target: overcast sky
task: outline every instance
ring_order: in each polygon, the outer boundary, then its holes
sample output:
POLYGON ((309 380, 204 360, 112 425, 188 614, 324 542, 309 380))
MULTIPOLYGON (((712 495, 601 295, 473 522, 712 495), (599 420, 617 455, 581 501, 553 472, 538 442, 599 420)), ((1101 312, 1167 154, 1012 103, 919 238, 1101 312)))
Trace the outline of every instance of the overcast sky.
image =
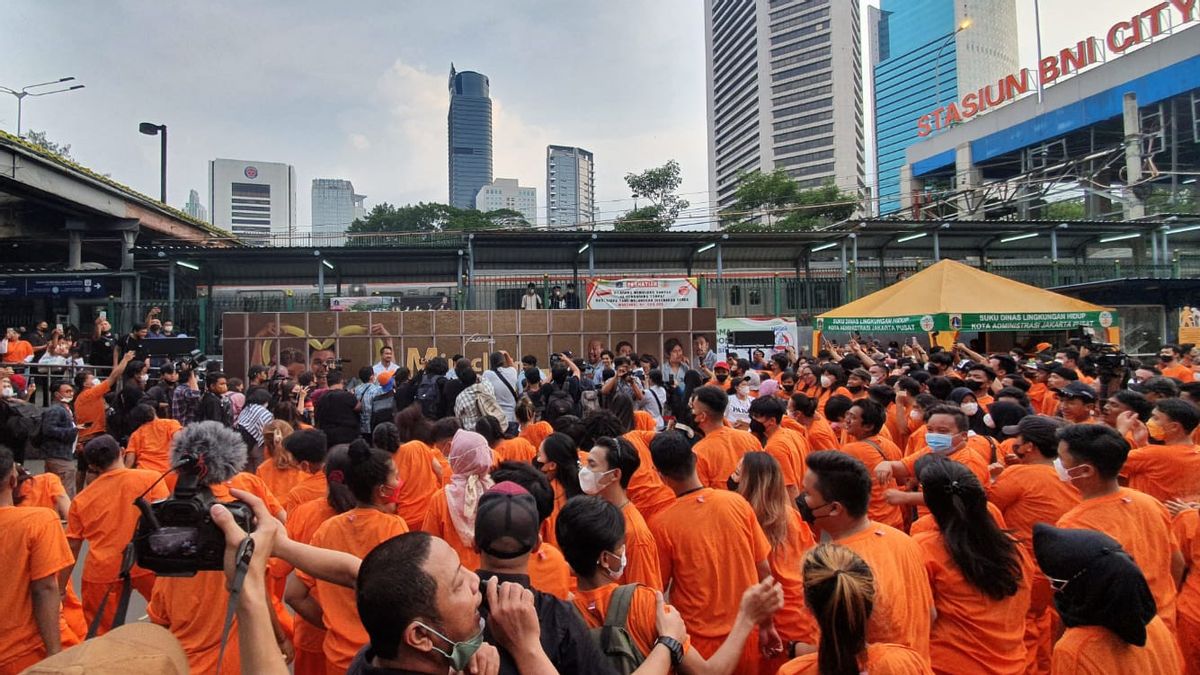
MULTIPOLYGON (((46 131, 53 140, 70 144, 78 161, 149 195, 158 195, 159 140, 137 133, 141 120, 169 125, 169 202, 180 207, 192 188, 207 202, 207 160, 217 157, 282 162, 296 166, 299 224, 308 227, 312 178, 347 178, 373 203, 447 202, 446 136, 447 76, 451 60, 459 70, 479 70, 490 77, 494 119, 494 173, 538 188, 539 218, 544 217, 546 144, 583 146, 596 154, 597 199, 602 218, 612 218, 631 205, 622 175, 677 159, 683 167, 683 192, 696 209, 708 206, 703 0, 610 0, 606 2, 365 0, 342 3, 310 0, 234 1, 109 0, 105 2, 7 0, 0 11, 6 37, 0 41, 0 84, 14 88, 73 74, 87 89, 25 101, 23 128, 46 131)), ((1041 0, 1043 42, 1047 51, 1069 46, 1154 3, 1131 0, 1041 0)), ((1018 0, 1023 66, 1034 63, 1032 0, 1018 0)), ((0 97, 0 129, 15 130, 16 100, 0 97)))

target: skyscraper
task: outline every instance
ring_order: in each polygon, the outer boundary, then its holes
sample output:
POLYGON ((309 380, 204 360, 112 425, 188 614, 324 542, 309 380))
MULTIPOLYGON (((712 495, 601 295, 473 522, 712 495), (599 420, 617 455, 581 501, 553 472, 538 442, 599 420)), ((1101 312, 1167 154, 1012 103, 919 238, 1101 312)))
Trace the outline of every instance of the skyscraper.
POLYGON ((194 189, 189 191, 189 197, 188 201, 185 205, 184 210, 189 216, 197 220, 208 222, 208 211, 200 201, 198 192, 194 189))
POLYGON ((705 0, 705 23, 710 190, 719 208, 731 205, 741 174, 757 170, 768 173, 782 167, 805 189, 832 182, 841 189, 855 194, 864 187, 865 159, 858 1, 848 0, 705 0))
POLYGON ((524 219, 531 225, 537 225, 537 205, 536 188, 520 186, 517 179, 497 178, 480 189, 475 199, 476 207, 481 211, 492 211, 500 209, 507 209, 519 212, 524 219))
POLYGON ((878 213, 885 214, 898 210, 901 203, 900 169, 905 163, 905 149, 919 140, 917 120, 920 116, 959 98, 961 93, 976 91, 1019 69, 1015 0, 882 0, 877 24, 870 27, 873 42, 878 41, 877 61, 874 67, 875 129, 878 213))
POLYGON ((294 168, 288 164, 225 159, 218 158, 209 162, 209 208, 213 225, 231 231, 249 244, 264 245, 270 243, 271 236, 287 237, 296 235, 296 182, 294 168))
POLYGON ((472 71, 457 72, 452 63, 449 78, 450 100, 448 118, 449 201, 452 206, 466 209, 475 208, 475 198, 481 188, 493 180, 492 151, 492 113, 488 78, 483 74, 472 71))
POLYGON ((349 180, 337 179, 313 179, 311 191, 312 209, 312 232, 315 242, 321 245, 344 245, 346 241, 345 232, 363 210, 364 195, 355 194, 353 185, 349 180))
POLYGON ((547 149, 547 174, 546 179, 547 201, 547 224, 552 228, 593 222, 595 205, 594 192, 594 158, 592 152, 576 147, 549 145, 547 149))

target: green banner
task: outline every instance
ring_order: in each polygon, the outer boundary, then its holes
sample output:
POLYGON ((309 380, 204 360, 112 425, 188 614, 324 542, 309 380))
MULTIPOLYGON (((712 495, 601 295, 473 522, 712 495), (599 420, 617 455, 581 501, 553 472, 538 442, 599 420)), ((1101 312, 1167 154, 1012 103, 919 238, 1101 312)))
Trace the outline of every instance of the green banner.
POLYGON ((958 330, 976 332, 1003 331, 1063 331, 1076 329, 1082 326, 1101 329, 1117 325, 1118 319, 1114 312, 1106 311, 1087 312, 1009 313, 948 313, 886 317, 818 317, 814 323, 814 329, 829 333, 867 332, 872 333, 910 333, 958 330))

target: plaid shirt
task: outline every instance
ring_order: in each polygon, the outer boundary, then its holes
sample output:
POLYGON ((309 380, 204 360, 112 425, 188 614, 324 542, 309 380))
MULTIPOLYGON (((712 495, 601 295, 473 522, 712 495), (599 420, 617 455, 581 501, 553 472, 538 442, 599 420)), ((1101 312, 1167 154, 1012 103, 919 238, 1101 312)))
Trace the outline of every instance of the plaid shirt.
POLYGON ((173 392, 171 404, 172 412, 172 417, 182 425, 185 426, 195 421, 197 415, 202 394, 199 390, 193 389, 182 382, 173 392))
POLYGON ((497 402, 493 387, 485 380, 480 380, 475 384, 466 388, 456 396, 454 407, 455 415, 459 420, 461 428, 474 431, 476 425, 483 415, 491 416, 497 419, 502 429, 507 426, 506 416, 497 402))

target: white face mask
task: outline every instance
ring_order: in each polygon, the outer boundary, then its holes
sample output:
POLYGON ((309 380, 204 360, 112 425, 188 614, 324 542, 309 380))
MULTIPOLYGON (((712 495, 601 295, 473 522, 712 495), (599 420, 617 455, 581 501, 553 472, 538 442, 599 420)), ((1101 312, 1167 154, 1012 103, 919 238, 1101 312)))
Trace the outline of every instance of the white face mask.
POLYGON ((14 389, 11 387, 3 387, 0 391, 0 397, 7 398, 14 396, 14 389))
POLYGON ((70 404, 74 397, 70 396, 66 396, 68 397, 61 398, 60 401, 65 405, 70 404))
POLYGON ((619 558, 620 562, 620 566, 614 570, 607 567, 603 564, 603 559, 605 555, 615 559, 617 556, 610 552, 606 551, 602 553, 600 568, 609 578, 615 581, 620 579, 627 565, 626 553, 624 551, 619 558))
POLYGON ((984 425, 991 429, 995 429, 995 422, 990 414, 985 414, 983 419, 984 425))
POLYGON ((973 416, 978 413, 979 409, 979 405, 976 403, 966 403, 961 406, 962 412, 969 417, 973 416))
POLYGON ((615 469, 599 473, 593 471, 587 467, 579 468, 578 477, 581 489, 586 495, 597 495, 606 485, 601 487, 600 482, 603 477, 608 474, 613 473, 615 469))
POLYGON ((831 387, 836 381, 834 377, 830 375, 821 375, 820 382, 822 387, 827 388, 831 387))
POLYGON ((746 396, 750 394, 750 389, 749 385, 739 385, 737 390, 738 394, 742 396, 746 396))
POLYGON ((148 381, 148 374, 144 373, 140 375, 139 374, 138 378, 140 382, 144 384, 148 381))
POLYGON ((922 419, 922 411, 915 409, 910 411, 909 415, 910 419, 914 420, 918 420, 922 419))

